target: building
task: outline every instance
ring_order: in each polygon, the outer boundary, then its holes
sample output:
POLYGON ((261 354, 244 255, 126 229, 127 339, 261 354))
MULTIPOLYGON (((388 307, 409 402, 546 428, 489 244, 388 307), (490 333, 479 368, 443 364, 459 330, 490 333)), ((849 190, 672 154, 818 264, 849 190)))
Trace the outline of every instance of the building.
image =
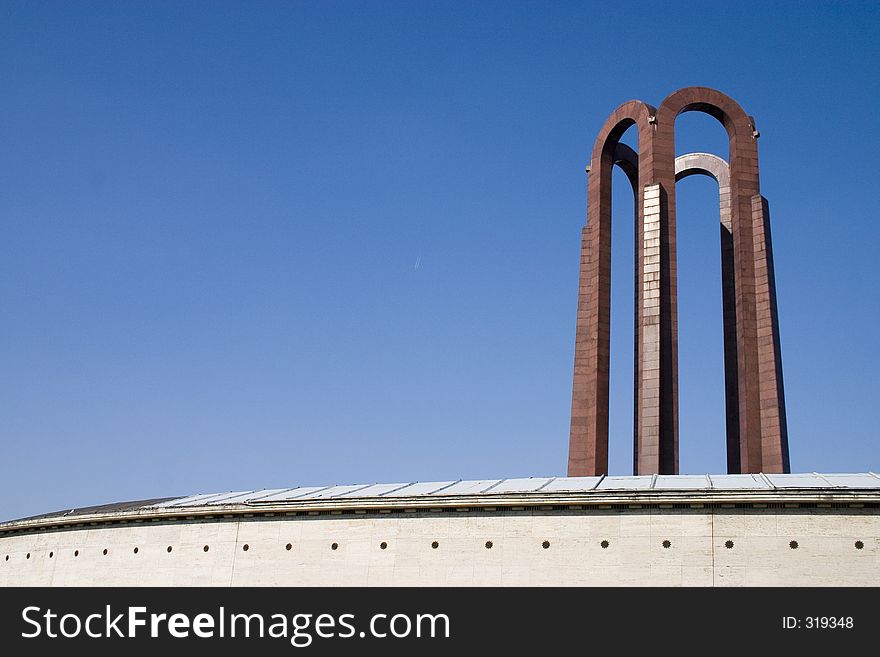
POLYGON ((240 492, 118 504, 45 515, 0 525, 0 586, 137 585, 297 586, 370 585, 383 586, 614 585, 717 586, 880 585, 880 475, 868 473, 841 475, 664 475, 620 477, 545 478, 342 486, 240 492))

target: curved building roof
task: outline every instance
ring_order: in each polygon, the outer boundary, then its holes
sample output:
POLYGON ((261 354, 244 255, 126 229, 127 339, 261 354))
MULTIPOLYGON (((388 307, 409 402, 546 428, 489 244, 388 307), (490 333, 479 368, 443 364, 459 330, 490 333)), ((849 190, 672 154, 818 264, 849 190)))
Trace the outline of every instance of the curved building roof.
POLYGON ((490 496, 514 493, 588 492, 593 491, 709 491, 728 490, 761 491, 783 489, 822 489, 827 488, 880 489, 880 475, 872 473, 840 474, 797 474, 683 475, 568 477, 544 477, 478 480, 459 480, 386 484, 340 485, 320 487, 300 487, 195 495, 161 501, 154 505, 160 508, 171 508, 213 506, 239 503, 254 504, 289 501, 331 500, 374 498, 389 499, 415 497, 490 496))
POLYGON ((19 529, 132 519, 209 515, 213 514, 328 510, 335 511, 463 506, 492 507, 502 505, 613 504, 661 503, 810 502, 827 501, 880 502, 880 474, 867 472, 836 474, 806 473, 802 474, 664 475, 642 476, 546 477, 373 484, 311 486, 201 494, 118 503, 64 510, 0 524, 0 531, 14 531, 19 529))

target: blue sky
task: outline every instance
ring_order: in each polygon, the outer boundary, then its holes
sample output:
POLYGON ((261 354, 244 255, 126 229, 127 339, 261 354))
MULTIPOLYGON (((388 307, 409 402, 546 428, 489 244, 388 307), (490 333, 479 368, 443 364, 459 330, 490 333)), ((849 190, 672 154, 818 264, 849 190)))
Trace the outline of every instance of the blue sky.
MULTIPOLYGON (((387 2, 51 2, 1 2, 0 24, 0 519, 124 499, 281 486, 565 474, 580 235, 585 218, 586 164, 599 126, 618 104, 635 97, 656 105, 671 91, 690 84, 715 87, 735 98, 758 120, 762 191, 771 208, 793 471, 880 470, 877 416, 877 175, 870 165, 880 147, 871 111, 880 104, 880 7, 874 3, 659 3, 387 2)), ((681 472, 725 471, 717 189, 708 178, 690 177, 679 184, 681 472)), ((611 470, 626 475, 631 467, 632 199, 622 174, 615 174, 611 470)), ((690 112, 677 120, 677 150, 728 153, 723 128, 711 118, 690 112)))

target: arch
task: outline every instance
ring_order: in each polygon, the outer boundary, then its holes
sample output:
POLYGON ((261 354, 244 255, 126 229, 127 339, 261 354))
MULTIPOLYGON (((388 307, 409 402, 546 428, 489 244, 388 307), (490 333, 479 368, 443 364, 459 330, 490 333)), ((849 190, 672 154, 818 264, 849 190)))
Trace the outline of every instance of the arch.
MULTIPOLYGON (((691 111, 701 111, 717 119, 726 129, 730 138, 741 137, 747 140, 742 144, 745 148, 757 138, 753 118, 747 115, 737 102, 722 92, 708 87, 693 86, 680 89, 668 95, 657 110, 658 132, 662 126, 671 127, 669 121, 671 112, 673 120, 680 113, 691 111)), ((751 149, 757 153, 756 147, 751 149)))
POLYGON ((675 183, 692 175, 703 175, 713 178, 717 183, 719 187, 720 223, 730 231, 731 227, 730 182, 729 164, 719 156, 708 153, 690 153, 675 158, 675 183))
MULTIPOLYGON (((610 334, 611 220, 611 198, 612 170, 618 155, 623 154, 622 165, 636 193, 636 211, 640 220, 644 201, 641 180, 650 180, 654 133, 651 121, 656 112, 655 108, 641 101, 633 100, 619 106, 606 121, 594 142, 589 169, 587 223, 582 232, 582 239, 569 452, 568 473, 574 476, 608 474, 608 437, 610 334), (627 165, 626 150, 618 147, 623 133, 634 124, 637 128, 639 156, 637 171, 627 165)), ((636 260, 636 276, 641 277, 641 261, 637 245, 636 260)), ((637 311, 642 305, 637 301, 637 311)))
MULTIPOLYGON (((744 196, 758 194, 757 151, 752 123, 739 105, 723 93, 706 87, 687 87, 671 93, 661 104, 656 115, 655 162, 654 170, 655 180, 665 193, 663 209, 666 215, 665 254, 669 263, 669 284, 661 291, 661 307, 669 313, 670 338, 667 342, 667 351, 662 353, 661 360, 669 360, 676 373, 669 383, 672 387, 667 394, 675 401, 672 416, 664 418, 662 443, 677 468, 678 460, 678 386, 677 375, 678 347, 676 241, 675 164, 674 127, 676 117, 685 111, 701 111, 717 119, 727 130, 730 145, 731 219, 735 252, 748 250, 748 235, 738 229, 740 218, 748 212, 742 202, 744 196)), ((754 408, 749 408, 750 413, 740 413, 740 422, 747 416, 749 427, 743 432, 746 436, 755 419, 754 408)), ((760 456, 752 450, 745 462, 756 464, 760 463, 760 456)), ((746 253, 743 258, 734 258, 742 263, 750 257, 746 253)), ((745 281, 738 281, 737 290, 741 291, 745 281)), ((751 366, 751 360, 747 363, 740 363, 738 367, 751 366)), ((737 278, 744 278, 740 273, 734 272, 737 278)), ((737 330, 741 333, 742 326, 738 324, 737 330)), ((743 398, 750 398, 748 392, 743 398)))
MULTIPOLYGON (((753 119, 732 99, 719 91, 705 87, 687 87, 671 94, 661 103, 656 116, 657 131, 655 141, 655 179, 666 192, 665 206, 669 227, 669 247, 673 281, 667 290, 672 296, 672 329, 676 336, 670 357, 677 362, 677 312, 675 294, 675 188, 674 127, 676 117, 683 112, 700 111, 713 116, 725 127, 729 138, 730 226, 732 241, 736 322, 737 393, 739 436, 739 458, 728 462, 733 471, 758 472, 785 472, 789 470, 786 427, 774 279, 771 253, 767 202, 760 195, 757 144, 758 133, 753 119)), ((673 434, 675 441, 675 460, 677 464, 677 412, 673 434)))
MULTIPOLYGON (((737 102, 720 92, 706 87, 688 87, 670 94, 662 103, 657 114, 659 150, 666 156, 671 148, 672 160, 672 177, 674 182, 685 176, 679 173, 680 168, 712 176, 721 184, 720 176, 726 176, 728 185, 735 190, 738 196, 752 196, 759 193, 757 142, 757 134, 753 118, 748 116, 737 102), (720 122, 728 132, 731 163, 729 164, 719 157, 708 153, 693 153, 674 158, 674 122, 678 115, 690 111, 698 111, 708 114, 720 122)), ((669 176, 666 158, 661 156, 655 169, 659 177, 669 176)), ((670 202, 674 209, 674 186, 670 202)), ((731 206, 731 218, 734 210, 731 206)))
POLYGON ((729 187, 729 165, 723 158, 715 154, 698 152, 682 155, 675 158, 675 182, 689 176, 699 174, 711 177, 722 187, 729 187))

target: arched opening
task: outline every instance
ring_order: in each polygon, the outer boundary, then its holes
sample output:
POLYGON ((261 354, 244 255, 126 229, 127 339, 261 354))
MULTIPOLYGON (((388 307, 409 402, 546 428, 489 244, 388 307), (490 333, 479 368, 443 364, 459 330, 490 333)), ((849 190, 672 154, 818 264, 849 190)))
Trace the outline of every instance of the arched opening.
POLYGON ((730 150, 729 137, 723 125, 713 116, 701 111, 687 111, 678 115, 675 121, 675 157, 690 153, 708 153, 716 155, 729 162, 730 150))
MULTIPOLYGON (((635 247, 636 198, 629 175, 617 164, 612 171, 612 196, 611 317, 609 392, 609 425, 608 474, 627 474, 632 470, 635 403, 634 396, 634 365, 635 289, 634 285, 635 247)), ((637 152, 638 132, 636 126, 630 126, 621 137, 619 142, 637 152)))
POLYGON ((719 187, 715 180, 703 175, 692 175, 676 183, 677 214, 677 239, 679 371, 679 472, 684 473, 722 472, 727 470, 725 404, 724 335, 719 207, 719 187))
MULTIPOLYGON (((689 175, 676 183, 676 260, 678 296, 678 388, 679 432, 679 473, 700 473, 725 471, 729 468, 728 439, 728 377, 736 373, 725 370, 725 348, 729 348, 725 340, 723 269, 722 249, 731 249, 729 215, 726 229, 721 223, 719 182, 709 175, 689 175)), ((730 162, 730 136, 713 108, 689 107, 674 119, 675 157, 691 153, 708 153, 730 162)), ((726 257, 733 258, 730 250, 726 257)))
MULTIPOLYGON (((724 329, 734 330, 732 316, 725 327, 725 294, 732 291, 732 245, 728 210, 721 216, 720 202, 729 199, 729 181, 724 180, 724 189, 719 190, 719 182, 706 175, 690 175, 676 183, 676 222, 678 301, 678 345, 679 472, 686 473, 723 471, 731 467, 730 446, 738 427, 730 428, 729 413, 739 411, 727 407, 735 402, 736 382, 725 378, 736 375, 729 369, 736 364, 728 362, 725 371, 725 350, 731 348, 724 329), (724 199, 719 198, 720 191, 726 195, 724 199)), ((675 153, 677 157, 690 153, 708 153, 728 162, 730 155, 730 136, 717 117, 698 109, 680 113, 675 120, 675 153)))

